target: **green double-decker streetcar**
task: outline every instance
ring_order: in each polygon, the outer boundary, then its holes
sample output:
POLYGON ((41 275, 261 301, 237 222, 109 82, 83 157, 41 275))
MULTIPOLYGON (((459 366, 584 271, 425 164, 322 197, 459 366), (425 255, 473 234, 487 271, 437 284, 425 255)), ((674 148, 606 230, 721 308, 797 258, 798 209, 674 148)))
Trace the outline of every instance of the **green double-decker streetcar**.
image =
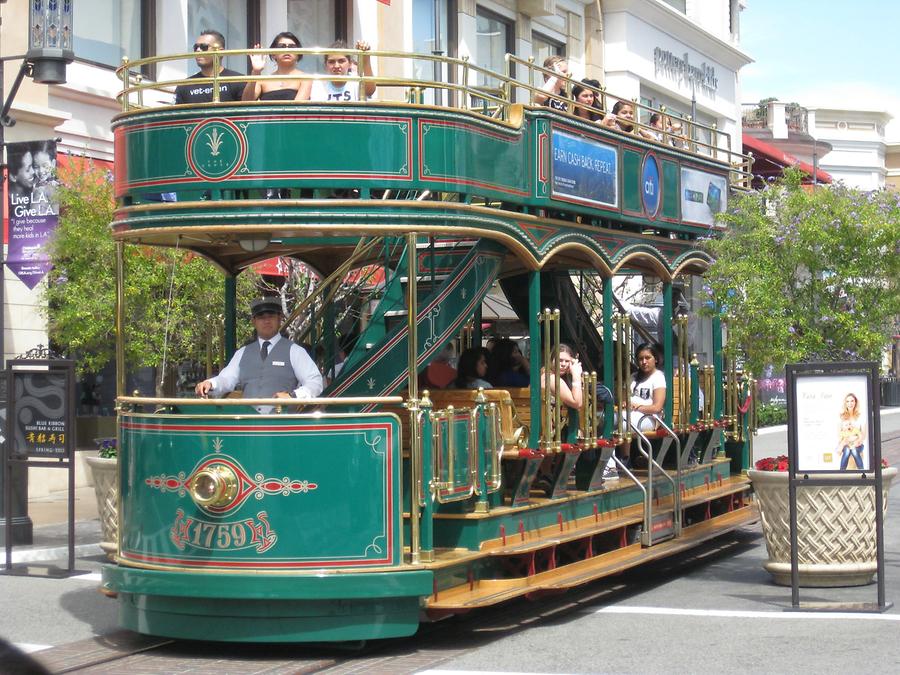
MULTIPOLYGON (((689 122, 686 136, 618 131, 534 102, 543 69, 509 56, 521 77, 483 71, 461 59, 374 51, 384 61, 438 60, 445 82, 377 76, 378 100, 332 103, 272 101, 170 105, 173 82, 145 83, 136 76, 145 62, 189 58, 185 54, 133 62, 122 67, 122 112, 114 121, 118 210, 112 225, 119 245, 118 359, 119 523, 115 562, 104 569, 104 591, 119 598, 123 626, 143 633, 204 640, 284 642, 364 640, 414 634, 420 622, 512 599, 571 588, 690 547, 755 520, 746 470, 754 421, 754 384, 722 342, 722 320, 696 314, 698 278, 710 263, 698 240, 720 233, 715 217, 747 179, 747 158, 732 152, 727 135, 689 122), (180 248, 207 257, 225 272, 225 350, 235 350, 237 276, 255 263, 275 257, 298 259, 324 279, 295 315, 334 304, 335 288, 361 269, 381 280, 343 303, 356 306, 355 340, 338 370, 332 348, 318 359, 329 381, 321 396, 313 400, 150 398, 125 395, 124 377, 126 244, 180 248), (422 389, 418 378, 448 343, 481 347, 484 298, 502 292, 522 327, 531 373, 530 387, 422 389), (668 398, 651 431, 639 431, 617 410, 628 403, 634 344, 657 340, 663 349, 668 398), (571 413, 547 391, 558 343, 574 344, 584 365, 582 408, 571 413), (653 331, 637 319, 615 288, 625 282, 659 290, 653 331), (603 480, 617 445, 633 444, 634 467, 619 460, 619 479, 603 480), (467 84, 489 78, 495 88, 467 84)), ((333 345, 339 327, 332 314, 315 340, 333 345)), ((613 95, 597 91, 605 106, 613 95)))

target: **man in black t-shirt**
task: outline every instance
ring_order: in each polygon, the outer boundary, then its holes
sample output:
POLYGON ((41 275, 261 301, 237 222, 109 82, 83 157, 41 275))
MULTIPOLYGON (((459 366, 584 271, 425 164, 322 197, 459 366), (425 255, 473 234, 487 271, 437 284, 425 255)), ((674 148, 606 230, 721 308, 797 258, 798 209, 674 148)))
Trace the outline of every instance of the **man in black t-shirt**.
MULTIPOLYGON (((208 78, 213 76, 213 57, 207 53, 211 50, 220 50, 225 48, 225 40, 222 34, 214 30, 204 30, 197 39, 192 48, 196 55, 195 59, 200 71, 189 78, 208 78)), ((175 92, 175 104, 186 104, 210 102, 213 100, 213 85, 209 83, 199 83, 181 85, 177 86, 175 92)), ((223 102, 241 100, 245 82, 224 82, 219 84, 219 100, 223 102)), ((220 66, 218 75, 230 77, 241 76, 241 73, 220 66)))

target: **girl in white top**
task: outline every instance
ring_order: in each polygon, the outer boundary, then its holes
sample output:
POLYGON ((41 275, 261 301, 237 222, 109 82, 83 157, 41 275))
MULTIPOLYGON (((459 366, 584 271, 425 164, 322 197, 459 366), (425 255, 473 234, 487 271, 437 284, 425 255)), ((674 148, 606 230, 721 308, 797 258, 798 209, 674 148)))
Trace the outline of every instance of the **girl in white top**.
POLYGON ((654 421, 645 415, 663 415, 666 396, 666 383, 664 374, 658 367, 662 361, 662 357, 656 346, 648 343, 641 343, 636 352, 636 359, 638 370, 634 375, 631 382, 630 415, 630 423, 641 430, 653 430, 656 425, 654 421))
MULTIPOLYGON (((630 387, 631 394, 628 406, 629 420, 632 426, 643 431, 656 429, 656 422, 650 415, 662 417, 666 398, 666 383, 664 374, 658 368, 662 363, 662 354, 654 344, 642 343, 637 348, 635 358, 638 370, 633 376, 630 387)), ((630 442, 623 442, 618 448, 619 457, 626 466, 631 466, 629 461, 631 446, 630 442)), ((604 479, 613 479, 619 477, 614 459, 610 458, 604 474, 604 479)))

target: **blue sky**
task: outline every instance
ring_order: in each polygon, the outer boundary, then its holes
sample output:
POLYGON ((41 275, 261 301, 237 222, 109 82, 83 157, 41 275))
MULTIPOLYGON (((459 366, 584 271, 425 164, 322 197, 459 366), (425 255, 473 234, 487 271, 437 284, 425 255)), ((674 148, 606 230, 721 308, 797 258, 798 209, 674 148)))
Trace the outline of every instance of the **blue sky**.
POLYGON ((895 116, 887 131, 889 138, 900 139, 900 3, 895 0, 856 0, 852 3, 832 0, 746 0, 746 6, 741 15, 741 49, 756 61, 741 70, 742 102, 754 102, 769 96, 804 105, 839 105, 850 109, 886 110, 895 116))

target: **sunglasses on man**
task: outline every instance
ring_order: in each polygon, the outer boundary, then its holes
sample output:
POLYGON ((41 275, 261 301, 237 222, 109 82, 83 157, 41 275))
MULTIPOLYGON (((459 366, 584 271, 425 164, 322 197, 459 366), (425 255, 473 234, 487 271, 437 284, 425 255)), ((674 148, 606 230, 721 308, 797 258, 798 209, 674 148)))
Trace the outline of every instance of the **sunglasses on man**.
POLYGON ((205 43, 195 43, 193 46, 193 51, 201 51, 205 52, 209 50, 214 47, 218 49, 222 49, 218 44, 212 45, 205 43))

